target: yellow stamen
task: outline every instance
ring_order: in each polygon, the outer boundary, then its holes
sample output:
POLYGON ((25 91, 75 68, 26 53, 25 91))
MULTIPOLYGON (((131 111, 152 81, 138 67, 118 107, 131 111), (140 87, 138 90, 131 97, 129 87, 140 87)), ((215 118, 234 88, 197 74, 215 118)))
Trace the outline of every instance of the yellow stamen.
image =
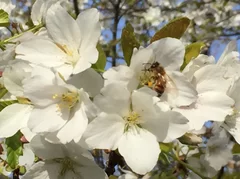
POLYGON ((127 131, 129 127, 136 126, 138 126, 140 123, 140 116, 137 112, 133 111, 131 112, 130 112, 128 116, 124 117, 124 118, 126 122, 125 129, 125 131, 127 131))
POLYGON ((58 96, 58 94, 55 94, 51 97, 54 99, 56 99, 58 96))
POLYGON ((79 97, 78 93, 72 92, 68 91, 70 92, 65 93, 61 95, 55 94, 51 97, 54 99, 60 98, 58 99, 61 100, 57 104, 58 111, 60 111, 65 108, 71 109, 71 108, 75 106, 75 104, 79 101, 79 97))

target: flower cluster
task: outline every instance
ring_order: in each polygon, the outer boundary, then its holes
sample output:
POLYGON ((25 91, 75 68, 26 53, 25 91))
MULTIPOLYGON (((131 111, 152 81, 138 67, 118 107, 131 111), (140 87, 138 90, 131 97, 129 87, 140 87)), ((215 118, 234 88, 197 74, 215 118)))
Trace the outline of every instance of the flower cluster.
MULTIPOLYGON (((34 8, 41 7, 37 14, 32 13, 34 23, 40 30, 33 32, 26 32, 12 43, 5 45, 1 53, 5 54, 2 66, 1 89, 5 91, 0 102, 5 105, 0 114, 0 138, 4 138, 3 145, 9 146, 9 140, 20 133, 30 144, 24 144, 24 147, 33 159, 33 153, 38 157, 38 161, 28 161, 23 155, 19 165, 25 165, 27 170, 22 179, 36 179, 40 178, 53 179, 63 178, 86 179, 101 179, 107 177, 104 171, 96 165, 89 150, 102 149, 109 151, 113 151, 123 158, 129 171, 119 178, 143 176, 152 171, 158 162, 161 151, 159 144, 176 142, 178 138, 200 133, 207 121, 213 121, 214 125, 213 135, 203 147, 206 151, 198 157, 188 155, 189 163, 200 171, 204 171, 208 177, 214 176, 227 162, 232 157, 230 135, 240 144, 240 98, 238 93, 240 82, 240 63, 235 41, 230 42, 217 62, 212 56, 200 55, 181 68, 184 63, 185 47, 181 41, 175 38, 168 37, 157 40, 145 47, 135 48, 131 57, 130 64, 110 68, 101 74, 95 65, 100 57, 97 45, 101 32, 98 9, 89 9, 81 12, 75 20, 59 3, 37 0, 34 8)), ((184 155, 190 152, 180 151, 184 155)), ((189 177, 194 174, 190 172, 189 177)))

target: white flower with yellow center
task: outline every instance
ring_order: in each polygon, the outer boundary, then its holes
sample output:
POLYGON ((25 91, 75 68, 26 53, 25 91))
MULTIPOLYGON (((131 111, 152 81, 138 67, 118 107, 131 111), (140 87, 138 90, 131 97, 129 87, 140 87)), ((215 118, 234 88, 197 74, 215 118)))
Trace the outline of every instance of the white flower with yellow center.
POLYGON ((130 91, 134 90, 142 86, 147 86, 158 93, 158 96, 163 100, 169 103, 172 107, 184 105, 188 105, 196 101, 196 96, 197 92, 192 85, 188 80, 180 71, 180 67, 183 62, 185 52, 185 48, 181 41, 177 39, 171 38, 163 38, 163 39, 156 41, 151 44, 146 48, 140 48, 139 50, 135 50, 132 56, 130 66, 120 66, 111 68, 102 75, 106 80, 105 85, 112 83, 122 83, 127 86, 130 91))
POLYGON ((51 70, 41 67, 35 67, 32 72, 32 76, 24 81, 24 96, 28 98, 31 102, 34 107, 31 113, 30 118, 28 122, 28 126, 32 132, 37 133, 42 133, 46 135, 44 136, 53 142, 59 142, 66 143, 74 140, 75 142, 79 141, 88 124, 88 120, 86 112, 87 108, 87 105, 91 103, 86 92, 82 89, 78 90, 78 89, 71 85, 66 84, 61 78, 58 73, 54 74, 51 70))
POLYGON ((15 62, 14 61, 4 69, 2 76, 3 83, 4 87, 8 90, 8 93, 0 100, 5 101, 13 101, 14 103, 4 108, 0 113, 0 137, 10 137, 16 133, 19 130, 23 128, 27 127, 27 124, 32 108, 31 104, 30 106, 27 99, 25 101, 24 96, 23 87, 22 87, 24 79, 29 77, 31 74, 32 67, 26 63, 21 61, 15 62), (9 98, 5 99, 4 100, 5 96, 12 96, 9 98))
POLYGON ((31 63, 43 65, 47 67, 53 67, 64 76, 65 80, 67 80, 71 74, 77 74, 91 67, 92 64, 96 63, 98 56, 98 52, 96 48, 97 43, 100 35, 101 30, 99 20, 99 12, 95 9, 90 9, 83 12, 74 20, 60 4, 56 3, 49 8, 47 12, 46 19, 46 26, 48 34, 50 38, 33 38, 30 40, 22 43, 16 48, 17 58, 28 61, 31 63))
POLYGON ((190 128, 193 130, 199 130, 203 127, 204 123, 210 120, 215 121, 223 122, 226 116, 231 114, 233 110, 232 107, 234 105, 234 101, 226 93, 227 89, 231 86, 232 80, 224 77, 224 75, 227 71, 227 69, 220 67, 216 65, 208 65, 201 68, 195 72, 192 81, 198 93, 196 102, 189 105, 184 105, 177 107, 173 108, 173 110, 178 112, 185 116, 189 120, 190 128))
POLYGON ((239 74, 240 69, 239 60, 239 54, 236 50, 236 42, 232 41, 227 46, 216 65, 214 63, 214 59, 211 57, 201 55, 188 64, 185 68, 183 72, 189 79, 196 89, 197 93, 197 100, 193 103, 189 105, 183 105, 179 107, 172 109, 179 112, 187 118, 190 122, 190 128, 196 130, 201 129, 205 122, 210 121, 208 120, 222 122, 228 123, 232 133, 239 131, 235 125, 238 126, 239 121, 232 118, 238 119, 238 115, 234 115, 230 117, 227 115, 232 115, 233 111, 233 105, 238 110, 240 109, 237 103, 239 97, 238 93, 239 86, 236 82, 240 75, 239 74))
POLYGON ((160 151, 158 141, 171 141, 183 135, 188 129, 187 120, 179 113, 170 111, 166 112, 162 112, 155 103, 159 98, 155 99, 146 92, 149 88, 144 88, 130 92, 128 90, 123 84, 109 84, 101 90, 101 94, 94 98, 94 102, 103 112, 98 115, 89 125, 84 135, 87 144, 92 148, 114 150, 118 148, 119 152, 124 158, 126 162, 133 171, 140 174, 145 174, 153 169, 157 162, 160 151))
POLYGON ((70 143, 65 145, 59 144, 53 144, 49 143, 39 136, 35 136, 30 143, 30 145, 33 150, 35 155, 42 159, 42 160, 34 164, 26 173, 22 178, 23 179, 55 179, 107 179, 106 175, 102 169, 98 167, 95 163, 93 158, 89 152, 83 149, 78 145, 74 143, 70 143))

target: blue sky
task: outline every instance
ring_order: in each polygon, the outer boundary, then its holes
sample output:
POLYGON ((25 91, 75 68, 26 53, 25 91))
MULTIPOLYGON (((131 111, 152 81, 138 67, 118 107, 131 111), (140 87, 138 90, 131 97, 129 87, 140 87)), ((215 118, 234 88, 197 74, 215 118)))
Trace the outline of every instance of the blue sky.
MULTIPOLYGON (((229 41, 226 41, 214 40, 210 48, 210 55, 214 56, 216 60, 218 60, 225 48, 229 41)), ((126 19, 122 18, 119 23, 118 30, 117 38, 121 38, 121 31, 122 29, 125 25, 125 20, 126 19)), ((107 29, 102 32, 103 35, 107 35, 108 37, 108 39, 112 39, 112 34, 110 30, 108 29, 107 29)), ((231 40, 237 40, 237 41, 238 47, 238 52, 240 52, 240 38, 238 41, 237 39, 238 37, 239 36, 235 36, 231 38, 233 39, 231 40)), ((106 68, 107 69, 111 67, 111 63, 108 62, 106 68)), ((125 63, 121 60, 119 60, 118 63, 125 63)), ((151 33, 152 37, 154 35, 154 31, 152 31, 151 33)), ((119 46, 120 44, 117 45, 119 49, 119 46)), ((108 59, 111 60, 111 58, 108 59)), ((160 25, 159 28, 160 30, 160 25)))

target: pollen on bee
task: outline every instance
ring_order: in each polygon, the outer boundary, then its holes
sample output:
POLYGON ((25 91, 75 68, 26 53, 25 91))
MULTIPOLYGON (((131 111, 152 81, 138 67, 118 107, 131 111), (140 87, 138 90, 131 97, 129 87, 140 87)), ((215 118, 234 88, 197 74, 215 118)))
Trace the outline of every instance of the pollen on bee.
POLYGON ((151 88, 153 84, 150 80, 148 83, 149 88, 150 86, 151 88))

